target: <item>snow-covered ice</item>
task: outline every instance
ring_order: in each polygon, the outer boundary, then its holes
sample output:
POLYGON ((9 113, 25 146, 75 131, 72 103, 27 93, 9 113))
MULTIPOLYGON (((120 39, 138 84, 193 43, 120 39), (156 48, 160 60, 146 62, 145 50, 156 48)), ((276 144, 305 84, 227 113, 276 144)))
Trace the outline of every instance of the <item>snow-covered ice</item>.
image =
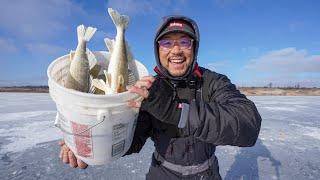
MULTIPOLYGON (((60 131, 54 127, 54 122, 56 109, 54 103, 48 94, 28 93, 0 93, 0 179, 113 179, 126 180, 143 179, 148 170, 153 149, 152 143, 149 139, 140 153, 124 157, 104 166, 91 166, 84 170, 71 168, 60 161, 58 157, 59 151, 58 141, 61 137, 60 131)), ((320 96, 302 96, 296 97, 284 96, 258 96, 250 97, 255 103, 263 119, 259 138, 255 146, 243 148, 228 146, 219 146, 216 153, 219 160, 221 176, 225 179, 259 179, 263 180, 278 179, 320 179, 320 96)))

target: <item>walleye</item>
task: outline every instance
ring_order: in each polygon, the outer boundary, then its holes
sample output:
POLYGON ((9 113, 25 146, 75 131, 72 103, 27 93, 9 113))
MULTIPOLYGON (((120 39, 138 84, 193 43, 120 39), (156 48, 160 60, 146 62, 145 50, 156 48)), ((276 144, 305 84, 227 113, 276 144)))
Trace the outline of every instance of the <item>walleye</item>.
MULTIPOLYGON (((137 68, 137 66, 134 59, 133 55, 131 51, 131 49, 127 41, 125 42, 127 58, 128 62, 128 85, 133 84, 139 79, 139 74, 137 68)), ((112 53, 114 48, 115 40, 113 39, 105 38, 104 40, 107 47, 110 53, 111 55, 112 53)))
POLYGON ((89 72, 90 70, 88 58, 86 51, 86 44, 92 37, 96 31, 98 29, 91 27, 85 28, 84 24, 77 27, 77 31, 78 43, 75 53, 74 53, 73 57, 71 52, 70 54, 71 63, 70 66, 70 70, 67 76, 67 79, 65 83, 65 87, 83 92, 88 92, 90 87, 90 76, 89 72))
POLYGON ((111 8, 108 8, 108 12, 112 20, 116 27, 117 32, 111 55, 109 62, 108 71, 106 75, 106 85, 109 86, 109 90, 106 93, 110 94, 115 93, 120 93, 125 91, 128 83, 128 61, 126 49, 125 32, 129 22, 129 18, 128 16, 119 14, 119 13, 111 8))

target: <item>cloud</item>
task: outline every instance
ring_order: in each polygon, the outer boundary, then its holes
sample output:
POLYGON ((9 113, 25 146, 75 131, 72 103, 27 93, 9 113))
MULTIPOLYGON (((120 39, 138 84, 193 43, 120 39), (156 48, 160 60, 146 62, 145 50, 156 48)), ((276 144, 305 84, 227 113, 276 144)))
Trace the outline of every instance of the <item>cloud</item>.
POLYGON ((182 11, 176 7, 182 7, 182 8, 186 6, 187 2, 186 0, 164 0, 160 1, 156 0, 141 0, 137 1, 133 0, 109 0, 107 6, 117 10, 122 14, 135 15, 155 14, 159 15, 162 14, 166 14, 166 12, 178 12, 182 11))
POLYGON ((18 51, 17 47, 15 45, 13 40, 11 39, 0 37, 0 52, 3 53, 14 53, 18 51))
POLYGON ((25 45, 26 47, 31 53, 36 54, 41 54, 54 55, 63 54, 60 52, 65 52, 66 50, 65 48, 58 46, 50 44, 44 43, 29 43, 25 45))
POLYGON ((13 36, 26 39, 34 39, 49 38, 67 29, 67 20, 71 18, 75 14, 80 17, 86 14, 84 10, 78 5, 74 3, 70 0, 26 0, 2 0, 0 8, 0 29, 6 30, 8 32, 13 36))
POLYGON ((304 86, 320 86, 320 55, 311 55, 305 50, 298 50, 295 48, 285 48, 283 49, 271 51, 257 58, 250 60, 248 64, 244 68, 243 72, 247 74, 247 78, 249 78, 251 82, 263 84, 273 82, 280 86, 285 86, 294 85, 298 83, 304 86))
MULTIPOLYGON (((7 34, 14 38, 17 38, 21 40, 41 40, 43 41, 55 39, 70 29, 70 24, 77 22, 81 19, 91 19, 94 15, 87 13, 85 8, 81 7, 83 3, 76 2, 72 0, 2 0, 0 4, 0 32, 7 34)), ((131 15, 138 15, 152 14, 159 15, 165 12, 178 11, 175 7, 184 7, 182 6, 188 3, 184 0, 180 0, 176 1, 170 0, 159 1, 155 0, 142 0, 138 1, 130 0, 112 0, 107 1, 108 7, 112 7, 120 11, 121 13, 131 15), (178 6, 171 6, 174 4, 178 6)), ((103 16, 105 19, 105 14, 103 16)))
POLYGON ((211 70, 217 72, 222 73, 220 72, 225 72, 226 70, 231 68, 232 67, 232 63, 228 60, 221 60, 223 61, 219 61, 212 63, 208 63, 206 67, 211 70))
POLYGON ((286 49, 277 50, 269 52, 255 59, 252 59, 245 69, 252 70, 262 72, 269 72, 281 74, 286 73, 290 73, 294 74, 299 73, 320 72, 320 55, 309 55, 306 50, 298 50, 295 48, 284 48, 286 49))

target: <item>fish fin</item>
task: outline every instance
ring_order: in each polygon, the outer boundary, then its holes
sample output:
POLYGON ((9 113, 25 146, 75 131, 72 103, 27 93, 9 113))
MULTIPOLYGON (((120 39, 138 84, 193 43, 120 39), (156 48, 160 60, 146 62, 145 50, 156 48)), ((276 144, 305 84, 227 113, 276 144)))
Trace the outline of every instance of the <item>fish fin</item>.
POLYGON ((103 80, 99 79, 92 79, 92 85, 97 88, 101 90, 105 91, 105 86, 106 88, 105 83, 103 80))
POLYGON ((100 83, 103 84, 104 87, 108 87, 107 86, 106 82, 101 79, 99 79, 100 83))
POLYGON ((98 66, 98 62, 95 56, 90 49, 88 49, 87 47, 86 52, 88 58, 90 70, 96 66, 97 64, 98 66))
POLYGON ((79 25, 77 28, 78 41, 79 43, 82 39, 83 40, 87 42, 91 39, 93 35, 96 31, 97 29, 92 27, 84 28, 86 27, 82 24, 83 25, 79 25))
MULTIPOLYGON (((135 62, 133 54, 129 45, 127 41, 126 42, 126 50, 128 62, 128 66, 131 71, 132 74, 131 75, 135 77, 133 77, 135 80, 135 82, 138 78, 139 80, 139 74, 137 68, 136 62, 135 62)), ((130 77, 130 72, 129 74, 129 79, 130 77)))
POLYGON ((133 71, 129 69, 128 70, 128 85, 135 85, 133 84, 137 81, 136 76, 135 76, 133 71))
POLYGON ((105 70, 103 71, 106 79, 106 83, 108 87, 109 86, 111 89, 111 74, 107 73, 107 71, 105 70))
POLYGON ((98 89, 104 92, 104 94, 113 94, 113 92, 110 87, 107 83, 108 82, 106 82, 101 79, 93 79, 92 81, 92 85, 98 89))
POLYGON ((107 79, 106 78, 106 82, 105 82, 101 79, 99 80, 103 83, 104 83, 104 90, 105 94, 114 94, 114 92, 113 92, 109 83, 107 79))
POLYGON ((91 74, 90 76, 90 82, 89 80, 90 84, 90 87, 88 92, 94 94, 97 88, 96 89, 92 82, 94 78, 91 74))
POLYGON ((69 60, 72 61, 74 57, 75 53, 75 52, 71 50, 69 54, 69 60))
POLYGON ((114 52, 113 51, 115 41, 113 39, 105 38, 104 41, 110 53, 114 52))
POLYGON ((118 86, 116 90, 118 94, 119 93, 124 92, 126 87, 125 88, 124 77, 121 75, 119 75, 118 78, 118 86))
POLYGON ((97 64, 95 65, 91 68, 89 72, 91 73, 89 74, 95 78, 97 78, 100 72, 101 68, 101 66, 97 64))
POLYGON ((119 27, 120 28, 126 29, 128 25, 129 21, 129 17, 125 15, 121 15, 120 13, 115 10, 111 9, 113 8, 108 8, 108 12, 112 20, 117 28, 119 27))
POLYGON ((128 62, 133 61, 133 55, 130 47, 127 41, 126 40, 125 46, 126 44, 126 54, 128 62))

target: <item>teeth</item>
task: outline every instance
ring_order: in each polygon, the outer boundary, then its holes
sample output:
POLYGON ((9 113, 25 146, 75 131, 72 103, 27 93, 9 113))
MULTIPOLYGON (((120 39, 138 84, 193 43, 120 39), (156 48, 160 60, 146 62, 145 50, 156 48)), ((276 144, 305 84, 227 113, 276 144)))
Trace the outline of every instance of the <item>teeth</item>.
POLYGON ((175 61, 171 60, 170 62, 175 63, 182 63, 184 61, 177 60, 173 60, 175 61))
POLYGON ((181 57, 172 57, 171 59, 170 57, 170 62, 175 63, 181 63, 185 60, 181 57))

